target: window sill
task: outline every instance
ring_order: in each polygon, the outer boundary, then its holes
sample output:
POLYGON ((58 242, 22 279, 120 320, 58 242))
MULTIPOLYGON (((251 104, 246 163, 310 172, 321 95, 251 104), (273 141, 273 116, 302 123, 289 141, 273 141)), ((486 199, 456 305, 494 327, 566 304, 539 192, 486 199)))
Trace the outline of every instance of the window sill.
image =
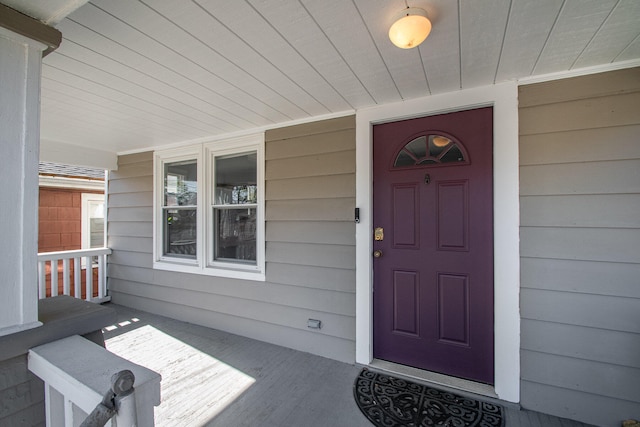
POLYGON ((265 281, 266 279, 264 272, 257 269, 253 270, 213 267, 201 267, 197 265, 190 265, 165 261, 157 261, 153 263, 153 268, 159 270, 169 271, 202 275, 229 278, 257 281, 265 281))

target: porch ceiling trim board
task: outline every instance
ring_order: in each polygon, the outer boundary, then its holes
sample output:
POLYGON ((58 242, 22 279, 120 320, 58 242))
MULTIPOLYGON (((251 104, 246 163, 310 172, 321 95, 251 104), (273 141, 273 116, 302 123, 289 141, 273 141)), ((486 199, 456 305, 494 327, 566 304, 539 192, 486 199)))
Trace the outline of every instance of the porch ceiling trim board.
POLYGON ((83 146, 51 140, 42 139, 40 146, 40 160, 56 163, 91 167, 108 170, 117 170, 118 164, 118 156, 113 152, 96 149, 89 146, 83 146))
POLYGON ((423 98, 361 110, 356 114, 356 207, 360 207, 360 222, 356 227, 356 362, 368 365, 372 360, 372 245, 370 232, 373 228, 372 214, 372 124, 381 123, 490 105, 494 107, 494 201, 495 341, 495 392, 500 399, 512 402, 520 402, 520 328, 519 297, 520 282, 519 217, 518 146, 518 116, 517 85, 514 81, 502 84, 477 88, 423 98))

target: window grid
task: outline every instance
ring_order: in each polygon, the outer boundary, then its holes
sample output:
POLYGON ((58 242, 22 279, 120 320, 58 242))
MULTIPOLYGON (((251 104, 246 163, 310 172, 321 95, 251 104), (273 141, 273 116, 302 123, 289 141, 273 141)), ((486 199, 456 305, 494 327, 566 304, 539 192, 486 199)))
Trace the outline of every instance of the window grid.
POLYGON ((443 165, 449 163, 468 163, 468 158, 465 150, 462 144, 451 137, 438 134, 426 134, 418 136, 414 136, 398 153, 394 161, 393 168, 418 167, 427 165, 432 166, 443 165))

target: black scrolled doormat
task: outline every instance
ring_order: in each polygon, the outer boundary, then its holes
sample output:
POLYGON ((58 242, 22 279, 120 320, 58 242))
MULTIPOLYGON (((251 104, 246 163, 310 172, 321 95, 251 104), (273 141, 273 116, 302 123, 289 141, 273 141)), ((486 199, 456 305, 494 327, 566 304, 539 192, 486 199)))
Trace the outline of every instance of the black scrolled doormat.
POLYGON ((364 368, 356 379, 354 386, 354 395, 358 406, 365 416, 377 427, 394 427, 398 426, 417 427, 437 426, 448 427, 504 427, 503 409, 501 406, 457 395, 401 379, 374 372, 364 368))

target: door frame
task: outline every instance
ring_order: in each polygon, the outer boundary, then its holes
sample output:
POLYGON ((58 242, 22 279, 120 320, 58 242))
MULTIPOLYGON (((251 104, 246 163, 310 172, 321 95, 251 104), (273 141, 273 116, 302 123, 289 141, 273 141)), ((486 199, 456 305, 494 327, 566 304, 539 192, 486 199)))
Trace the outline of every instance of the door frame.
POLYGON ((356 362, 368 366, 373 360, 373 299, 372 295, 373 277, 372 237, 373 185, 372 149, 373 125, 412 118, 488 106, 493 106, 493 127, 494 257, 494 365, 495 369, 494 390, 498 398, 511 402, 520 402, 520 321, 519 302, 520 280, 519 227, 519 169, 518 146, 518 87, 514 81, 500 84, 442 94, 360 110, 356 111, 356 206, 360 211, 360 221, 356 227, 356 362))

